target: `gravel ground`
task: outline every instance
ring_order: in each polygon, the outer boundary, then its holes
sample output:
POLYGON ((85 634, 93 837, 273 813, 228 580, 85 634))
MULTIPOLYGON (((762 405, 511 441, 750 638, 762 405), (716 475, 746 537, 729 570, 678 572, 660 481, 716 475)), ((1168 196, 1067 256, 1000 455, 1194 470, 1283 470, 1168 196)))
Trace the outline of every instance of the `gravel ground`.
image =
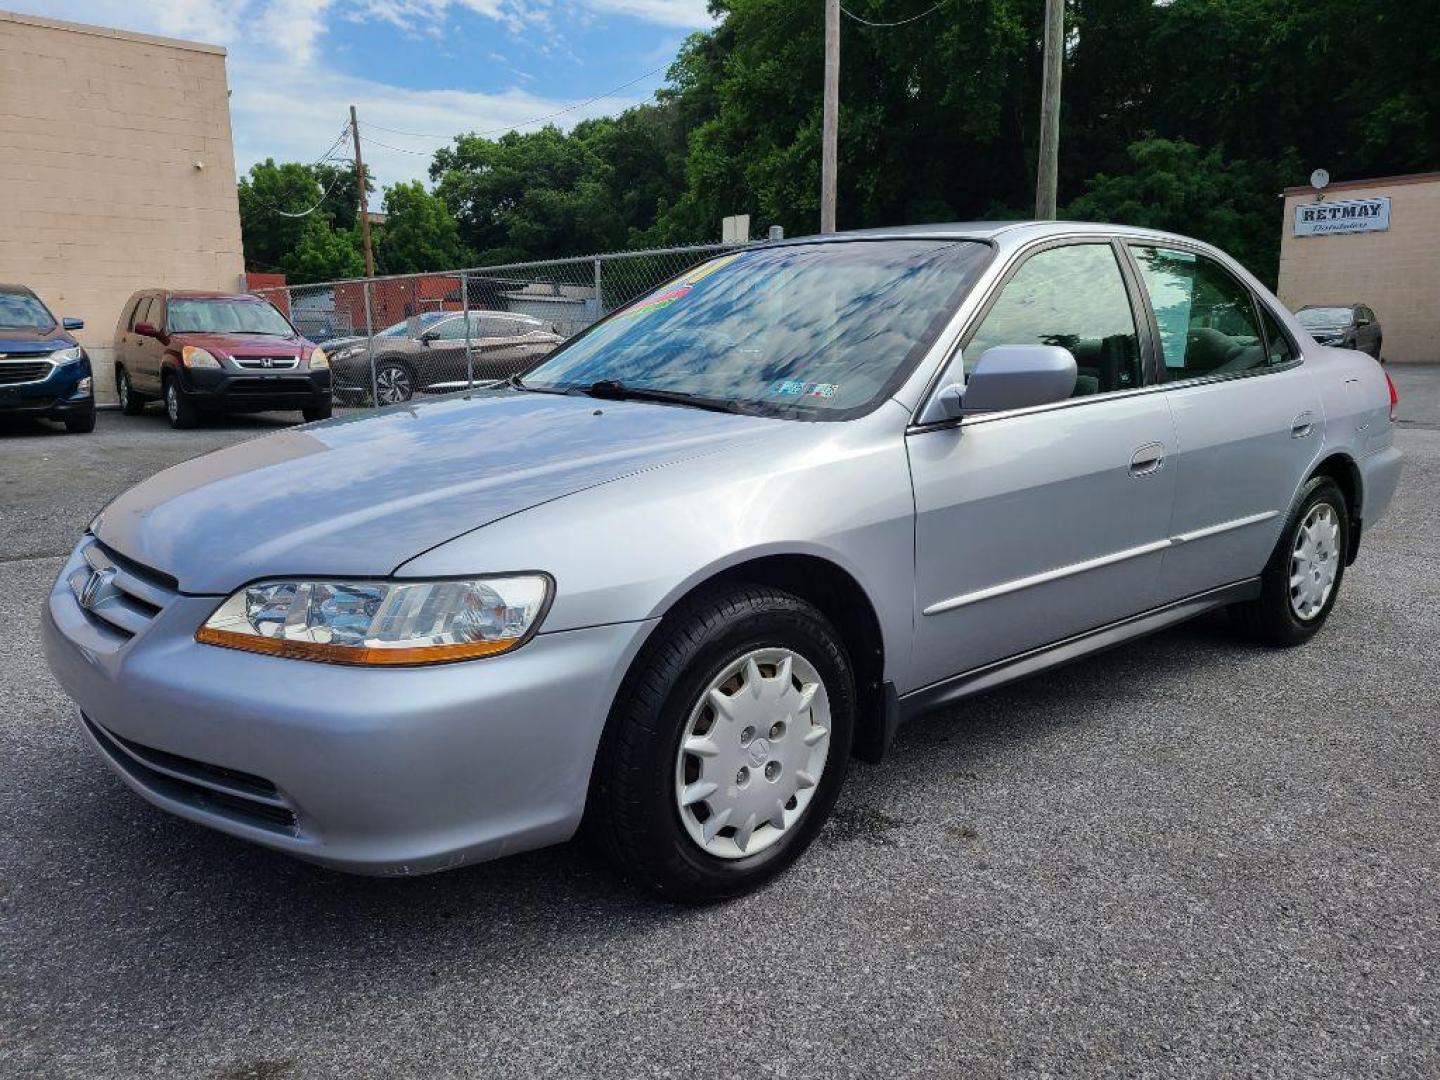
POLYGON ((991 1076, 1435 1076, 1440 1073, 1440 805, 1436 665, 1440 625, 1440 368, 1401 373, 1407 471, 1393 513, 1368 538, 1325 633, 1304 649, 1279 652, 1238 643, 1208 619, 992 694, 904 729, 885 764, 854 767, 832 824, 796 869, 759 894, 710 910, 669 909, 620 888, 573 845, 438 876, 398 881, 341 877, 197 828, 152 809, 125 790, 84 746, 38 651, 36 608, 78 530, 111 493, 171 462, 280 425, 264 417, 185 434, 107 413, 93 437, 46 434, 38 424, 0 433, 0 702, 0 1075, 267 1078, 314 1076, 658 1077, 991 1076))

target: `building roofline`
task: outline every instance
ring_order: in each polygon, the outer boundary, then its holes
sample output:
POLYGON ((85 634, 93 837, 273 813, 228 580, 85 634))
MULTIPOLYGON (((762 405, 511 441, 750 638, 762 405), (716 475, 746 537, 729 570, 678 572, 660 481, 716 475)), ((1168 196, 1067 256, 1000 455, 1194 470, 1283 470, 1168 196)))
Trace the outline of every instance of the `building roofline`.
POLYGON ((8 22, 48 29, 65 31, 94 36, 222 56, 226 56, 226 48, 217 45, 147 34, 8 11, 0 9, 0 23, 8 22))
MULTIPOLYGON (((1405 174, 1332 182, 1322 190, 1328 192, 1432 182, 1440 182, 1440 172, 1430 172, 1405 174)), ((1283 191, 1284 196, 1314 194, 1320 190, 1309 184, 1286 187, 1283 191)))

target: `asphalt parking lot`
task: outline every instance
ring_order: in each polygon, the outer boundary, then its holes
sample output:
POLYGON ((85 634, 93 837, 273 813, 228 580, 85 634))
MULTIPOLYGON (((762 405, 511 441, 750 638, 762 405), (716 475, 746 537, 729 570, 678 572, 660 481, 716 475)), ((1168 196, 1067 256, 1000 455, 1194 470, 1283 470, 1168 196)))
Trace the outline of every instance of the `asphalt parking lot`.
POLYGON ((885 764, 854 767, 833 822, 800 865, 759 894, 710 910, 672 909, 625 891, 573 845, 429 878, 378 881, 328 873, 168 817, 132 796, 86 748, 39 652, 36 610, 87 518, 115 492, 172 462, 283 426, 286 418, 248 418, 181 434, 160 419, 103 413, 94 436, 67 436, 35 424, 0 429, 0 819, 0 1074, 11 1076, 193 1076, 239 1078, 468 1075, 489 1077, 1172 1076, 1437 1076, 1440 1066, 1440 754, 1434 734, 1440 711, 1440 367, 1392 371, 1401 387, 1406 474, 1389 519, 1369 534, 1326 630, 1306 648, 1280 652, 1237 642, 1212 618, 992 694, 904 729, 885 764))

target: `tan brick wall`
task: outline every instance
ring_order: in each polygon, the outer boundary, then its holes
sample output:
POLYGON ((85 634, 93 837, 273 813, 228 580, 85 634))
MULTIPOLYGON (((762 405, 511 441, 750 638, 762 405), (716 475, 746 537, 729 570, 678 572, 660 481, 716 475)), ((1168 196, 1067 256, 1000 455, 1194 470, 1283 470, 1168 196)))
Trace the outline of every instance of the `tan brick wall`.
POLYGON ((1389 231, 1343 235, 1294 236, 1295 206, 1314 201, 1313 190, 1293 190, 1286 192, 1279 278, 1279 297, 1293 310, 1308 303, 1361 302, 1373 308, 1383 329, 1383 354, 1387 362, 1440 362, 1440 177, 1346 185, 1327 191, 1327 200, 1339 201, 1387 195, 1392 202, 1389 231))
POLYGON ((113 400, 112 336, 124 302, 137 288, 152 286, 242 289, 243 264, 223 48, 134 34, 0 11, 0 280, 31 286, 57 314, 85 319, 86 328, 77 335, 93 357, 100 400, 113 400))

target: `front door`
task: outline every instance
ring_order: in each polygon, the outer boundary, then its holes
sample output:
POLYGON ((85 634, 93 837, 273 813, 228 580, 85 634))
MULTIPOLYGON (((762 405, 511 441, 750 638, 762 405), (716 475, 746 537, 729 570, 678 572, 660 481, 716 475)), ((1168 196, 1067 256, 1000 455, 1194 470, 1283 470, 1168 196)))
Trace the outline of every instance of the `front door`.
POLYGON ((1317 454, 1323 426, 1322 405, 1309 373, 1303 369, 1294 345, 1262 301, 1222 264, 1198 252, 1152 245, 1133 245, 1131 249, 1152 310, 1163 357, 1164 380, 1176 427, 1176 493, 1171 550, 1165 555, 1159 588, 1162 601, 1176 599, 1258 575, 1268 561, 1292 501, 1317 454))
POLYGON ((1173 426, 1165 394, 1144 390, 1138 296, 1128 288, 1115 251, 1107 241, 1048 247, 1028 257, 1008 278, 964 346, 966 370, 991 346, 1006 344, 1059 344, 1075 354, 1079 374, 1074 398, 1038 409, 968 417, 959 425, 913 432, 907 439, 916 503, 916 634, 909 691, 1134 614, 1152 606, 1174 496, 1173 426))

